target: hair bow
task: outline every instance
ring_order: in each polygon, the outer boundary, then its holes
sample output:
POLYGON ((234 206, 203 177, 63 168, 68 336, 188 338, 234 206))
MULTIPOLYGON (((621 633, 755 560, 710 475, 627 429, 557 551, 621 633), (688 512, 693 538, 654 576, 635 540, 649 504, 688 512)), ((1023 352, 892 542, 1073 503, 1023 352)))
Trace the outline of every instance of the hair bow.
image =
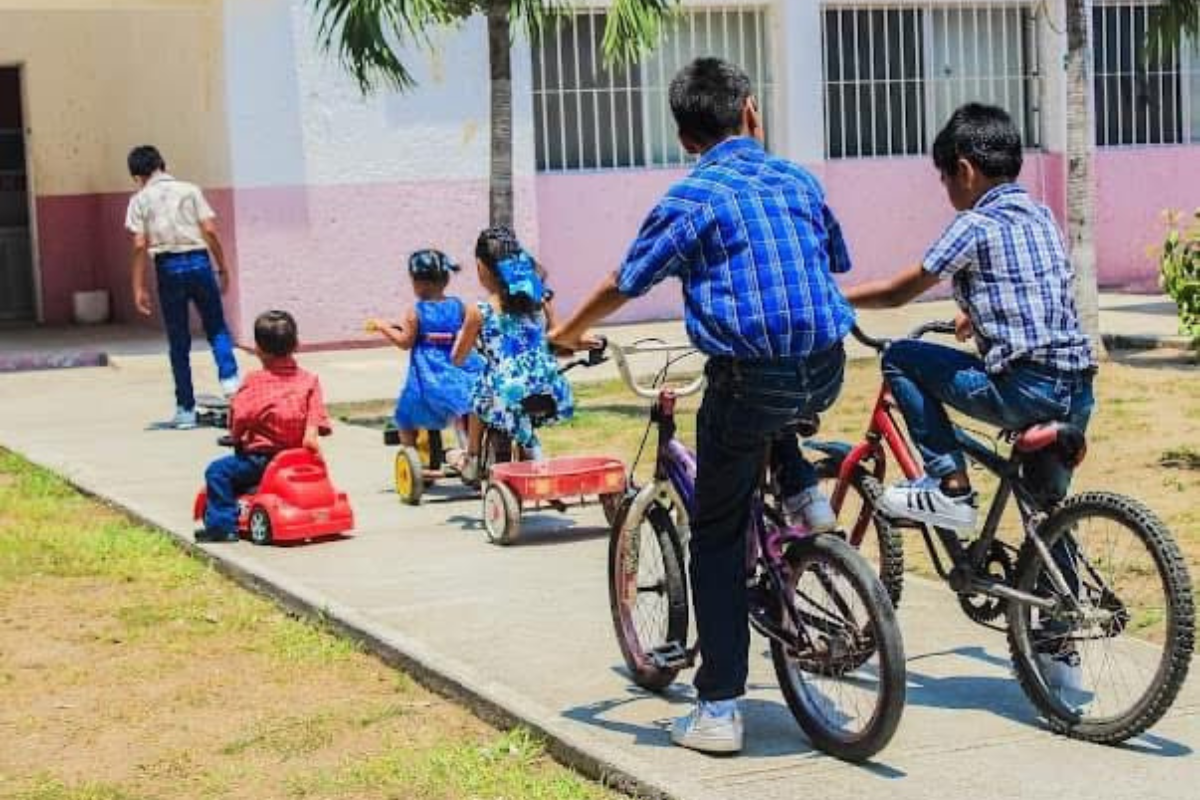
POLYGON ((524 295, 536 302, 540 303, 544 298, 545 289, 535 263, 526 252, 522 251, 500 261, 497 265, 497 269, 510 296, 524 295))

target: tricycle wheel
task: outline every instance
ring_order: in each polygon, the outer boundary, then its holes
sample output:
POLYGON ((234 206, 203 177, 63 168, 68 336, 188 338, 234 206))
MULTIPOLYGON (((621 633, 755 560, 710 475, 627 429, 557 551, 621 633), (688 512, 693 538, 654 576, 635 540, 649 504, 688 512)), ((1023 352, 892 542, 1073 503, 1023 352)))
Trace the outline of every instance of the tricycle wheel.
POLYGON ((250 539, 254 544, 263 546, 271 544, 273 540, 273 532, 270 517, 265 508, 256 504, 251 510, 248 520, 250 539))
POLYGON ((493 481, 488 484, 483 497, 483 511, 485 530, 491 543, 503 545, 513 544, 519 536, 521 521, 521 504, 514 492, 504 483, 493 481))
POLYGON ((599 500, 602 507, 607 524, 611 527, 614 524, 623 501, 623 493, 610 493, 600 495, 599 500))
POLYGON ((426 484, 423 475, 423 469, 419 453, 412 447, 403 447, 396 453, 394 469, 395 487, 397 494, 404 503, 411 505, 418 505, 426 484))

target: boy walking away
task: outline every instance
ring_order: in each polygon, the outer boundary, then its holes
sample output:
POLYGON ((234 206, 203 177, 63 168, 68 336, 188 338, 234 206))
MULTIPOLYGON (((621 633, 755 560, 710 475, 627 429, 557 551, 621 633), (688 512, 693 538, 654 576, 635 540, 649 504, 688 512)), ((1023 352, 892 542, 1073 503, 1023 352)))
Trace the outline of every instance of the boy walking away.
MULTIPOLYGON (((552 334, 553 341, 564 348, 583 349, 586 329, 671 275, 682 280, 688 337, 709 359, 705 368, 708 384, 697 419, 697 510, 692 525, 690 572, 702 662, 694 679, 699 701, 694 711, 674 724, 671 737, 678 745, 709 752, 737 752, 743 745, 743 725, 736 701, 746 690, 749 642, 745 564, 747 521, 766 446, 795 418, 828 409, 841 391, 845 358, 842 343, 855 318, 830 273, 848 271, 850 263, 840 229, 816 180, 802 168, 764 152, 762 122, 748 77, 740 68, 717 58, 701 58, 686 66, 671 82, 670 103, 683 147, 700 158, 692 174, 672 187, 647 218, 622 267, 599 286, 570 320, 552 334)), ((795 436, 781 436, 771 449, 790 512, 814 530, 832 529, 837 523, 827 501, 818 493, 815 469, 803 460, 795 436)))
POLYGON ((255 350, 264 368, 250 374, 231 402, 230 433, 235 445, 235 454, 213 461, 206 470, 207 504, 203 529, 196 531, 195 540, 202 542, 237 542, 237 496, 258 483, 272 457, 281 451, 301 447, 319 453, 318 437, 332 433, 318 377, 300 368, 293 357, 298 344, 297 326, 292 316, 284 311, 273 310, 261 314, 255 321, 255 350))
POLYGON ((146 284, 146 258, 154 260, 160 307, 167 334, 176 396, 176 409, 170 425, 181 430, 196 426, 195 401, 190 362, 191 335, 189 324, 189 303, 195 304, 216 361, 221 388, 227 398, 237 391, 239 380, 232 340, 224 318, 221 297, 229 287, 231 276, 215 225, 215 214, 197 186, 172 178, 158 149, 147 145, 134 148, 128 156, 128 170, 140 189, 129 202, 125 226, 132 237, 132 284, 137 311, 147 316, 153 313, 146 284))
MULTIPOLYGON (((891 278, 865 284, 846 293, 852 304, 867 308, 900 307, 948 277, 959 307, 955 328, 960 342, 974 337, 980 356, 938 344, 909 340, 896 341, 883 355, 882 369, 925 466, 925 478, 888 487, 878 505, 886 514, 972 535, 976 529, 978 503, 944 406, 1011 431, 1050 421, 1066 421, 1084 431, 1094 407, 1092 384, 1097 362, 1080 326, 1072 294, 1074 276, 1060 233, 1048 208, 1035 202, 1016 181, 1022 166, 1021 136, 1007 113, 999 108, 973 103, 960 107, 934 141, 933 158, 951 204, 959 213, 921 262, 891 278)), ((1047 654, 1047 679, 1061 689, 1075 689, 1079 686, 1080 662, 1074 649, 1047 654)), ((1070 563, 1069 553, 1055 553, 1061 563, 1070 563)))

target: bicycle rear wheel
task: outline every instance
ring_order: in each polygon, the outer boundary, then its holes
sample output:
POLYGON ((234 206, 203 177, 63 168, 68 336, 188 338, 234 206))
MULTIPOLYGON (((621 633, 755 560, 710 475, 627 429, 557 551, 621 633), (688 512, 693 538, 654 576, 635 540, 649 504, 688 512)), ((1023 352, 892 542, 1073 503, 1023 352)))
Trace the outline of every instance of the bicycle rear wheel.
MULTIPOLYGON (((875 570, 888 593, 894 607, 898 607, 902 594, 904 578, 904 543, 902 531, 895 527, 883 516, 875 512, 876 505, 883 492, 883 487, 877 479, 860 466, 855 469, 838 515, 839 522, 852 542, 858 538, 856 546, 875 570)), ((817 463, 820 486, 827 497, 832 497, 837 484, 838 465, 831 459, 817 463)))
POLYGON ((1092 742, 1114 744, 1138 735, 1159 720, 1169 709, 1186 678, 1195 639, 1192 589, 1185 561, 1169 530, 1149 509, 1133 499, 1106 492, 1093 492, 1070 497, 1038 529, 1072 595, 1066 598, 1054 589, 1046 565, 1031 541, 1025 543, 1016 570, 1018 590, 1065 601, 1058 611, 1046 611, 1023 604, 1008 603, 1009 645, 1015 673, 1024 691, 1055 731, 1092 742))
POLYGON ((610 608, 616 636, 626 665, 634 682, 646 690, 659 692, 671 684, 684 664, 688 631, 688 603, 680 541, 668 510, 655 502, 642 515, 627 501, 616 517, 610 537, 608 564, 610 608))
POLYGON ((789 567, 787 595, 781 599, 780 618, 783 629, 795 637, 791 645, 772 638, 771 653, 780 686, 790 711, 816 747, 840 759, 856 762, 868 759, 888 744, 900 722, 905 700, 905 662, 901 635, 888 594, 868 563, 853 548, 834 535, 815 535, 792 546, 785 555, 789 567))

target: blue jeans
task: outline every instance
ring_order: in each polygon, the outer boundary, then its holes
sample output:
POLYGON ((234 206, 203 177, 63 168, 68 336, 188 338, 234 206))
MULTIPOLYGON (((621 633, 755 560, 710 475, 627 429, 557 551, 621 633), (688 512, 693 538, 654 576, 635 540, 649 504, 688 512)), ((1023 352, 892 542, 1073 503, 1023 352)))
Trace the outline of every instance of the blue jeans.
POLYGON ((946 404, 975 419, 1010 430, 1018 430, 1043 422, 1066 421, 1085 431, 1094 406, 1091 371, 1066 372, 1031 362, 1019 362, 998 375, 987 373, 981 358, 951 347, 913 340, 898 340, 885 352, 882 362, 884 376, 905 419, 911 439, 919 451, 929 477, 940 478, 966 469, 966 462, 945 409, 946 404))
MULTIPOLYGON (((697 419, 697 464, 696 513, 692 523, 690 578, 702 660, 694 681, 700 699, 708 701, 730 699, 744 694, 748 667, 749 639, 746 558, 746 539, 752 495, 758 484, 766 448, 780 430, 799 415, 812 414, 829 408, 840 392, 844 375, 845 354, 841 345, 803 359, 753 361, 712 358, 705 370, 709 382, 697 419)), ((804 460, 795 436, 783 436, 773 445, 772 452, 783 492, 790 494, 818 483, 815 469, 804 460)))
POLYGON ((219 378, 223 380, 237 375, 238 370, 233 351, 233 343, 224 318, 220 290, 207 252, 200 250, 179 254, 162 254, 155 259, 159 301, 168 338, 177 405, 187 411, 196 407, 190 361, 191 337, 188 311, 190 302, 196 306, 217 365, 219 378))
POLYGON ((271 458, 269 454, 246 454, 236 453, 211 462, 205 473, 207 500, 203 524, 208 530, 232 533, 237 529, 238 512, 237 497, 258 484, 271 458))

